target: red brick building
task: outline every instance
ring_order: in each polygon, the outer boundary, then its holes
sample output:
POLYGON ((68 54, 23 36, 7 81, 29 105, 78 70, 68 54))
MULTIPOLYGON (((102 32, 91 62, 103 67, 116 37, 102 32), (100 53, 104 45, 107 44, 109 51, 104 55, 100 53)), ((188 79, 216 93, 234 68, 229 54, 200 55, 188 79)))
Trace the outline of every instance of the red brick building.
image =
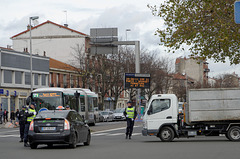
POLYGON ((57 60, 53 59, 54 58, 49 58, 49 87, 54 87, 71 88, 77 88, 82 87, 82 82, 81 77, 79 73, 78 69, 72 66, 57 60))

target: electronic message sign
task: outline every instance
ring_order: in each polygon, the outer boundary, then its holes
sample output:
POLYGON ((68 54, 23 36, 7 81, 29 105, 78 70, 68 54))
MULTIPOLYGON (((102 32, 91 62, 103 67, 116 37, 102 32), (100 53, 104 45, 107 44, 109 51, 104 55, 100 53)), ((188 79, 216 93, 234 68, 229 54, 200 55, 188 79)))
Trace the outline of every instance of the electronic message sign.
POLYGON ((41 97, 39 98, 44 97, 60 97, 60 93, 33 93, 33 97, 41 97))
POLYGON ((133 73, 132 73, 125 73, 124 83, 125 89, 134 88, 150 88, 150 74, 133 73))

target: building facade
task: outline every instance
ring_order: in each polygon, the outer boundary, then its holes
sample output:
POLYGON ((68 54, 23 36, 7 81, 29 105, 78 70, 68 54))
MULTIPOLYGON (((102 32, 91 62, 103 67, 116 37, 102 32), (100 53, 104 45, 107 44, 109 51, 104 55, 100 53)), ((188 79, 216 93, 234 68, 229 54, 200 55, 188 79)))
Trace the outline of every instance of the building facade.
POLYGON ((208 72, 210 72, 210 69, 208 69, 208 63, 206 61, 193 59, 191 58, 178 58, 176 59, 175 68, 175 72, 178 73, 185 75, 185 73, 187 77, 189 77, 197 82, 198 82, 202 85, 207 84, 208 82, 208 72))
MULTIPOLYGON (((31 31, 32 45, 32 53, 35 54, 42 55, 46 54, 46 56, 50 57, 63 62, 68 63, 72 60, 73 56, 72 54, 77 46, 81 47, 83 52, 86 52, 87 48, 89 48, 89 39, 88 35, 85 34, 62 25, 60 25, 50 21, 46 21, 46 22, 40 24, 36 26, 32 27, 31 31)), ((13 49, 17 51, 21 51, 29 52, 30 48, 30 31, 28 26, 27 30, 24 31, 18 34, 11 37, 11 38, 13 42, 13 49)))
MULTIPOLYGON (((15 111, 22 106, 26 104, 26 98, 30 95, 31 89, 31 85, 30 54, 2 48, 0 51, 0 98, 1 108, 10 111, 8 112, 15 111)), ((38 88, 48 87, 49 65, 49 59, 50 58, 36 55, 33 55, 32 58, 33 63, 32 68, 32 77, 33 89, 38 88)))
POLYGON ((49 87, 53 87, 70 88, 82 88, 83 84, 82 83, 82 79, 79 73, 78 69, 72 66, 57 60, 50 58, 49 61, 49 87))

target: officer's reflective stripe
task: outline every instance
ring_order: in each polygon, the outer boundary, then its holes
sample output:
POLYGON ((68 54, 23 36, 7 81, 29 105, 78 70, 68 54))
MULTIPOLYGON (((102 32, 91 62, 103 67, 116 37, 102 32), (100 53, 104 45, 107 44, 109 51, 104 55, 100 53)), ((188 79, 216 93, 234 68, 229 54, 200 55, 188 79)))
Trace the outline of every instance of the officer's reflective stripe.
POLYGON ((128 108, 127 107, 126 112, 128 116, 128 118, 134 118, 134 110, 135 108, 133 106, 132 108, 128 108))
POLYGON ((30 122, 34 119, 36 115, 36 111, 33 109, 29 109, 28 111, 29 113, 33 113, 35 115, 28 117, 27 116, 27 121, 30 122))

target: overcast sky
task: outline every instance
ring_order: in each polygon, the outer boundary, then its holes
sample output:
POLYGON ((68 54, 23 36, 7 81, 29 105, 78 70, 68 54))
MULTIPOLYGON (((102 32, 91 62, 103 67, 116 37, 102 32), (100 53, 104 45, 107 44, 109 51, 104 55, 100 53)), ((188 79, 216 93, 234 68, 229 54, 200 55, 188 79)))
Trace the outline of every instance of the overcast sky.
MULTIPOLYGON (((179 52, 175 54, 169 54, 164 51, 164 48, 158 45, 159 39, 153 34, 157 28, 163 28, 164 26, 160 18, 152 16, 150 9, 147 8, 147 4, 154 5, 158 5, 165 0, 66 0, 1 0, 0 11, 0 46, 5 47, 12 44, 10 37, 26 30, 26 28, 29 23, 29 17, 34 16, 39 16, 38 23, 42 23, 48 20, 63 25, 66 21, 70 28, 82 32, 86 34, 90 34, 90 28, 103 27, 117 27, 118 29, 119 39, 126 40, 126 29, 131 29, 131 31, 127 32, 127 40, 139 40, 141 44, 141 47, 151 50, 157 50, 160 56, 167 56, 173 59, 184 55, 184 52, 179 52)), ((239 65, 235 66, 230 66, 229 63, 225 64, 219 63, 214 63, 208 59, 210 72, 210 76, 215 76, 222 73, 231 73, 235 72, 240 75, 240 69, 239 65)), ((187 54, 186 50, 185 54, 187 54)))

